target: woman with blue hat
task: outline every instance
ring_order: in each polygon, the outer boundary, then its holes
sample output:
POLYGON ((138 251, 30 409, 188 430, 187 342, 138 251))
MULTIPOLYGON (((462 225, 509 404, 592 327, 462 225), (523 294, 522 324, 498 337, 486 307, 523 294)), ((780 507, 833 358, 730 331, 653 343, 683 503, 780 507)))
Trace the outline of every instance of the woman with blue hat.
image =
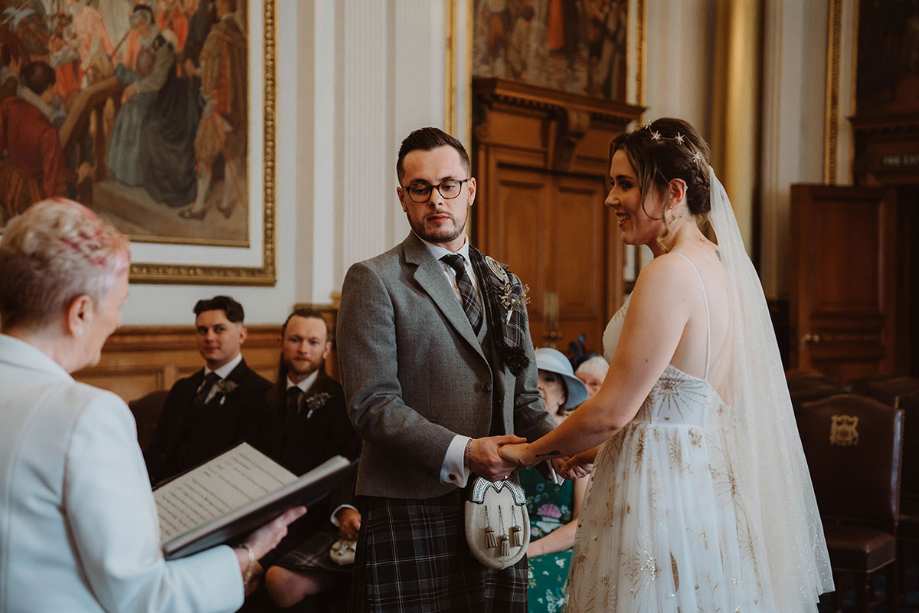
MULTIPOLYGON (((563 601, 572 547, 576 537, 577 520, 587 487, 587 477, 572 482, 566 480, 561 486, 548 482, 532 467, 519 472, 520 483, 527 494, 527 506, 530 518, 531 538, 527 553, 529 559, 528 600, 530 612, 558 610, 563 601)), ((548 411, 559 424, 567 417, 569 411, 588 399, 587 386, 575 375, 570 361, 558 349, 540 348, 535 351, 538 373, 538 388, 548 411)))

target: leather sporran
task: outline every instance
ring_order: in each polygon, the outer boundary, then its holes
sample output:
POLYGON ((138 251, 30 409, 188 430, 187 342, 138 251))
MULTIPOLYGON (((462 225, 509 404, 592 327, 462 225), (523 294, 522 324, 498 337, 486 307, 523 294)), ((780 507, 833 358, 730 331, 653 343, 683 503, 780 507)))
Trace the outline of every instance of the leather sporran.
POLYGON ((476 476, 469 488, 469 499, 465 504, 465 530, 467 543, 471 553, 484 566, 501 570, 515 564, 525 555, 530 539, 530 527, 525 494, 513 474, 508 480, 493 482, 476 476))

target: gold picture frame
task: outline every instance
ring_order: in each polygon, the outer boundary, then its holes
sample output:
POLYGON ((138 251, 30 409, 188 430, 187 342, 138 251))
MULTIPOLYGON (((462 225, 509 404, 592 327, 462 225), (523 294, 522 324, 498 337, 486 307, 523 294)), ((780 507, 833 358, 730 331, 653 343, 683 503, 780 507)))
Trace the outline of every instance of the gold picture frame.
POLYGON ((828 184, 837 184, 837 152, 839 140, 839 108, 841 36, 842 24, 842 0, 831 0, 829 6, 826 78, 824 151, 823 160, 823 183, 828 184))
MULTIPOLYGON (((197 253, 189 257, 202 263, 183 262, 165 263, 148 262, 142 254, 147 246, 134 244, 133 250, 142 252, 130 266, 130 279, 131 283, 162 284, 230 285, 273 286, 277 281, 276 204, 277 35, 278 29, 277 20, 278 0, 247 0, 250 15, 261 14, 262 79, 253 79, 253 64, 249 65, 250 111, 250 125, 258 120, 258 116, 253 116, 254 103, 252 93, 261 85, 264 99, 262 115, 263 135, 260 173, 263 181, 260 218, 262 222, 261 241, 250 241, 247 248, 231 248, 235 253, 243 252, 237 259, 255 259, 254 265, 229 266, 215 263, 226 258, 223 254, 228 247, 192 245, 197 253), (214 257, 204 257, 209 250, 214 250, 214 257)), ((258 207, 251 195, 255 190, 250 190, 250 207, 258 207)), ((250 50, 258 41, 251 41, 250 50)), ((250 167, 250 176, 257 175, 250 167)), ((249 33, 257 31, 253 26, 249 33)), ((250 157, 255 152, 250 148, 250 157)))

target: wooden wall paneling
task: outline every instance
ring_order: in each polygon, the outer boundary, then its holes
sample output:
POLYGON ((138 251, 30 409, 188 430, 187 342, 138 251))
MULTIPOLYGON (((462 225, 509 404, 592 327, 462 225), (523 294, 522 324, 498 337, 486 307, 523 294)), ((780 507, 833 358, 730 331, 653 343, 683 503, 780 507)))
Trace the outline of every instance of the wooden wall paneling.
POLYGON ((512 271, 520 277, 523 283, 529 286, 530 303, 528 311, 532 326, 543 317, 543 302, 546 272, 543 259, 533 256, 546 251, 545 228, 546 209, 550 195, 548 187, 537 172, 518 169, 508 169, 498 174, 493 181, 495 195, 489 208, 491 217, 495 222, 490 226, 494 233, 491 238, 488 253, 500 261, 509 264, 512 271), (513 232, 501 232, 500 228, 513 228, 513 232))
MULTIPOLYGON (((128 402, 156 390, 168 390, 179 379, 189 376, 204 366, 195 344, 195 330, 193 326, 127 326, 119 329, 110 337, 103 348, 100 363, 73 374, 77 380, 114 392, 128 402)), ((279 355, 277 340, 280 334, 280 324, 274 325, 249 325, 247 338, 242 347, 242 353, 248 365, 265 378, 273 381, 276 377, 279 355)), ((329 305, 298 304, 295 308, 306 307, 319 311, 329 324, 334 338, 338 307, 337 303, 329 305)), ((326 361, 326 371, 331 377, 338 378, 337 353, 333 343, 333 349, 326 361)))
POLYGON ((895 274, 896 204, 879 188, 808 185, 792 185, 792 255, 791 321, 794 333, 791 344, 792 368, 817 370, 840 380, 847 380, 878 372, 893 373, 896 356, 896 297, 895 274))
POLYGON ((622 300, 622 247, 618 229, 605 205, 609 142, 642 113, 640 107, 495 79, 475 80, 473 156, 479 191, 475 209, 475 242, 486 252, 508 263, 530 288, 531 302, 528 308, 534 345, 538 346, 555 345, 564 351, 571 340, 586 333, 589 349, 600 350, 602 329, 622 300), (546 296, 550 293, 557 297, 558 315, 554 330, 546 329, 546 296))
POLYGON ((558 329, 562 333, 563 347, 580 335, 586 335, 587 346, 599 350, 603 329, 607 321, 606 287, 619 270, 609 266, 597 266, 596 262, 608 262, 606 247, 606 212, 603 203, 606 195, 605 184, 596 179, 560 176, 552 182, 554 201, 547 214, 551 216, 547 221, 547 242, 550 246, 548 253, 552 285, 558 293, 559 314, 558 329))
MULTIPOLYGON (((103 348, 101 360, 98 364, 73 373, 77 380, 115 392, 127 402, 156 390, 168 390, 180 378, 185 377, 203 367, 203 361, 197 351, 195 343, 195 331, 193 326, 128 326, 117 330, 108 340, 103 348)), ((249 365, 261 375, 271 380, 275 377, 279 354, 276 340, 279 334, 279 326, 267 325, 247 326, 248 336, 242 348, 243 355, 249 365)))

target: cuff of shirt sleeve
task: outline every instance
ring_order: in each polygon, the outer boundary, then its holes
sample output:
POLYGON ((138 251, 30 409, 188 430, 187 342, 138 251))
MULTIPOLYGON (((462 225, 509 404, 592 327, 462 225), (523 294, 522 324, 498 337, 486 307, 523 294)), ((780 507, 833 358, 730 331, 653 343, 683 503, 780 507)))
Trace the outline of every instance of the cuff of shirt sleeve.
POLYGON ((466 444, 471 440, 469 436, 455 435, 446 452, 440 475, 440 481, 443 483, 449 483, 461 487, 465 487, 469 477, 469 471, 464 464, 464 459, 466 444))
POLYGON ((332 524, 336 527, 340 527, 340 521, 338 517, 339 512, 344 509, 348 508, 353 510, 358 511, 358 509, 352 505, 348 504, 343 504, 335 508, 331 515, 330 520, 332 524))
POLYGON ((563 484, 565 480, 555 471, 554 466, 552 462, 547 460, 545 462, 548 468, 548 471, 546 476, 547 480, 548 480, 557 485, 563 484))

